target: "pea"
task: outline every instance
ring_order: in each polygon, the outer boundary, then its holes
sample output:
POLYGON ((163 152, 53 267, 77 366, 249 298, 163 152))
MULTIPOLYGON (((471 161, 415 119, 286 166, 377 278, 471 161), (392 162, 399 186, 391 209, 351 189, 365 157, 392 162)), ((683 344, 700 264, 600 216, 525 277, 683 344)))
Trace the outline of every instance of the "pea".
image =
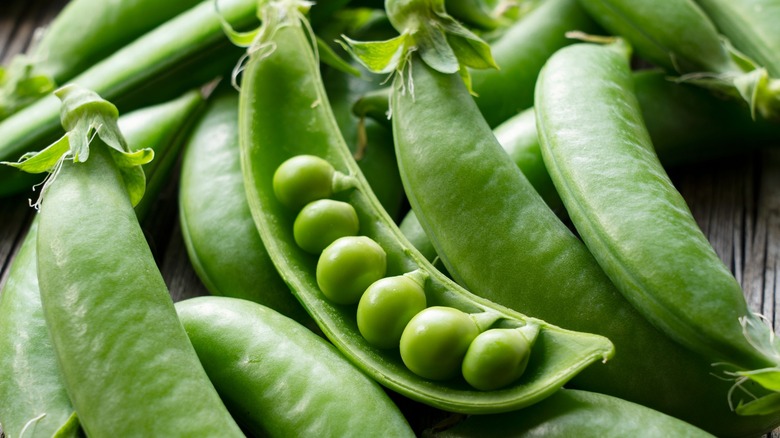
POLYGON ((472 340, 477 337, 480 331, 474 320, 466 313, 457 309, 443 306, 432 306, 415 315, 404 330, 400 340, 400 351, 403 362, 414 373, 422 377, 433 380, 445 380, 453 378, 460 372, 462 361, 472 340))
POLYGON ((298 209, 310 202, 318 199, 327 198, 333 194, 332 181, 335 170, 329 162, 319 157, 312 155, 298 155, 287 160, 278 167, 273 177, 273 189, 278 201, 292 209, 298 209))
POLYGON ((354 208, 350 203, 328 199, 322 199, 308 203, 300 212, 296 218, 293 229, 295 243, 306 251, 313 254, 319 254, 329 245, 337 239, 341 237, 357 235, 359 228, 359 220, 354 208))
POLYGON ((397 348, 405 327, 412 318, 426 307, 426 298, 423 287, 425 276, 420 270, 403 275, 383 278, 371 284, 362 296, 358 304, 357 315, 357 325, 362 336, 370 343, 380 348, 397 348))
POLYGON ((462 363, 462 371, 464 379, 473 387, 482 390, 493 390, 501 388, 517 380, 525 371, 530 355, 532 343, 519 329, 490 329, 479 334, 469 346, 462 363))
POLYGON ((338 304, 354 304, 358 302, 364 292, 371 284, 384 276, 386 271, 386 254, 380 245, 370 238, 365 236, 346 236, 336 240, 323 250, 318 261, 316 271, 316 281, 322 292, 329 300, 338 304))

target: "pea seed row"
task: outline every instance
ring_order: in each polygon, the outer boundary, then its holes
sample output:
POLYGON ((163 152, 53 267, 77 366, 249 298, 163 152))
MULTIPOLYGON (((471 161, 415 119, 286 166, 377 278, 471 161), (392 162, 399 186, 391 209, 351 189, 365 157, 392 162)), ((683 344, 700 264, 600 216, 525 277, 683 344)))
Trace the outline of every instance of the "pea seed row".
POLYGON ((331 302, 342 305, 357 305, 356 318, 360 334, 372 345, 381 349, 399 349, 402 361, 409 370, 424 378, 434 380, 449 380, 461 374, 468 384, 479 390, 494 390, 508 385, 521 377, 527 365, 531 347, 539 331, 539 326, 529 325, 513 328, 491 328, 502 316, 488 312, 469 314, 455 308, 442 306, 428 306, 424 288, 428 273, 418 269, 401 275, 387 276, 387 253, 375 240, 359 234, 360 226, 356 211, 350 203, 332 199, 333 194, 351 187, 350 177, 336 171, 328 161, 314 155, 298 155, 287 160, 278 167, 272 180, 275 197, 287 207, 298 212, 293 227, 293 239, 302 250, 319 257, 316 267, 316 281, 323 295, 331 302))

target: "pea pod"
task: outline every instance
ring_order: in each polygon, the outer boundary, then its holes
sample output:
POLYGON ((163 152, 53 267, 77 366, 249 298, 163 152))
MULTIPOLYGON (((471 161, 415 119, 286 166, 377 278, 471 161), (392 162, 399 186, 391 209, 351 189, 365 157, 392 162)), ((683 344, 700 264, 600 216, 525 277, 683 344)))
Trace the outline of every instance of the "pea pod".
POLYGON ((483 438, 513 436, 535 437, 568 436, 591 437, 622 437, 631 436, 639 438, 694 437, 713 437, 707 432, 673 417, 631 402, 607 395, 579 390, 563 389, 540 403, 521 411, 493 415, 477 416, 470 416, 452 426, 445 426, 430 428, 423 433, 424 438, 459 438, 478 437, 483 438))
POLYGON ((152 29, 196 4, 202 0, 176 0, 162 3, 146 0, 134 0, 118 2, 107 2, 99 0, 76 0, 68 3, 45 29, 42 36, 33 42, 33 46, 27 53, 15 56, 5 70, 0 68, 0 120, 19 109, 49 93, 87 68, 152 29))
POLYGON ((131 152, 116 124, 117 109, 90 91, 72 85, 56 91, 63 100, 63 125, 69 130, 67 135, 40 153, 30 156, 15 165, 26 171, 54 170, 43 190, 36 244, 39 286, 43 312, 66 388, 84 431, 89 435, 122 434, 213 434, 223 436, 244 436, 225 408, 207 377, 177 317, 169 294, 132 208, 143 196, 145 177, 140 165, 149 162, 153 153, 149 148, 131 152), (89 226, 88 231, 73 228, 73 224, 89 226))
MULTIPOLYGON (((170 99, 192 88, 200 85, 229 70, 240 56, 223 33, 221 19, 213 2, 205 1, 149 32, 73 78, 70 82, 92 90, 116 104, 122 113, 138 107, 170 99)), ((51 93, 0 122, 0 160, 16 160, 23 154, 43 147, 63 134, 59 121, 59 100, 51 93)), ((218 9, 226 21, 236 26, 244 26, 254 21, 255 0, 220 0, 218 9)), ((24 178, 24 174, 3 168, 0 172, 0 197, 17 192, 29 186, 30 178, 24 178)))
POLYGON ((717 27, 720 32, 728 38, 735 47, 761 65, 765 66, 769 74, 773 77, 780 77, 780 35, 777 24, 780 15, 780 5, 775 1, 757 0, 725 1, 721 0, 696 0, 717 27))
MULTIPOLYGON (((454 279, 474 293, 511 308, 520 309, 562 326, 604 335, 615 343, 617 354, 605 367, 590 367, 572 379, 569 386, 620 397, 675 416, 720 436, 743 436, 765 432, 778 425, 780 416, 740 417, 731 411, 728 398, 732 383, 714 376, 710 361, 687 350, 661 333, 639 314, 616 289, 584 245, 549 208, 498 143, 458 74, 438 72, 419 56, 421 40, 415 40, 412 54, 395 80, 392 100, 394 135, 400 172, 409 201, 447 269, 454 279)), ((749 385, 751 390, 761 391, 758 385, 749 385)), ((398 30, 402 35, 409 31, 402 26, 398 30)))
POLYGON ((319 74, 319 69, 303 25, 299 1, 270 2, 261 12, 263 23, 274 23, 275 27, 261 29, 257 43, 259 48, 274 48, 268 51, 253 51, 244 71, 239 105, 239 128, 243 167, 250 209, 264 243, 282 276, 324 333, 347 358, 382 385, 412 399, 443 409, 462 412, 497 412, 526 406, 548 396, 574 375, 593 362, 611 356, 611 344, 601 337, 567 331, 501 307, 471 295, 432 268, 428 262, 410 246, 374 195, 344 142, 329 106, 319 74), (393 276, 423 270, 427 279, 424 285, 428 306, 441 305, 491 317, 497 325, 538 325, 541 329, 526 372, 520 380, 499 391, 480 391, 472 389, 462 380, 433 381, 421 378, 405 367, 397 350, 389 351, 371 346, 357 330, 354 306, 337 305, 324 297, 317 284, 315 273, 318 257, 305 252, 295 244, 292 233, 295 211, 280 202, 274 193, 273 182, 278 167, 289 159, 300 155, 312 155, 331 164, 349 188, 333 195, 338 199, 352 204, 358 214, 361 235, 374 241, 386 252, 386 276, 393 276), (306 129, 300 129, 300 123, 306 123, 306 129))
MULTIPOLYGON (((79 432, 78 422, 63 383, 43 315, 36 271, 36 247, 38 222, 34 219, 17 254, 14 258, 5 284, 0 295, 0 319, 4 324, 0 341, 0 376, 0 421, 7 436, 22 436, 21 431, 27 426, 24 436, 53 436, 56 430, 61 436, 71 436, 79 432)), ((133 112, 121 117, 118 123, 131 146, 148 145, 154 148, 158 156, 174 155, 182 144, 189 120, 201 108, 203 100, 200 93, 192 91, 173 101, 133 112)), ((161 186, 157 181, 165 180, 170 170, 170 160, 155 160, 144 167, 148 182, 146 199, 153 198, 161 186)), ((138 217, 142 219, 148 210, 144 202, 135 207, 138 217)))
POLYGON ((614 47, 579 44, 560 51, 549 60, 537 84, 537 122, 542 154, 551 177, 581 238, 615 285, 640 313, 670 337, 715 363, 724 362, 742 371, 773 367, 778 354, 773 343, 772 329, 750 312, 740 285, 716 253, 692 216, 685 201, 668 177, 656 155, 632 88, 628 56, 614 47))
POLYGON ((247 204, 240 164, 238 137, 238 94, 233 89, 221 88, 209 99, 208 108, 188 139, 181 171, 179 190, 179 217, 183 237, 190 260, 197 275, 211 294, 246 299, 264 304, 302 323, 313 324, 277 273, 257 232, 247 204))
POLYGON ((640 56, 674 74, 682 75, 680 79, 708 87, 731 96, 748 104, 752 115, 778 121, 780 114, 780 79, 772 78, 764 67, 746 57, 721 36, 711 19, 693 0, 675 0, 665 2, 662 7, 645 2, 641 3, 619 0, 580 0, 581 4, 596 21, 608 31, 627 40, 640 56))
POLYGON ((249 432, 256 436, 284 437, 297 436, 362 436, 373 430, 389 437, 413 437, 414 433, 398 408, 378 384, 370 379, 346 359, 328 342, 294 321, 262 305, 241 299, 225 297, 198 297, 175 303, 178 315, 206 371, 228 407, 249 432))

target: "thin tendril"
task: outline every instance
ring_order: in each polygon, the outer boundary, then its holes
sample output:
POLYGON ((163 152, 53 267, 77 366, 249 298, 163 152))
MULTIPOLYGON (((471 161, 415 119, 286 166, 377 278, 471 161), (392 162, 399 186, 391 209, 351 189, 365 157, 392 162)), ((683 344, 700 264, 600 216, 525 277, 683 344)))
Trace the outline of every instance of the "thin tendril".
POLYGON ((22 438, 29 427, 35 422, 39 421, 46 416, 46 413, 43 413, 33 418, 26 422, 21 431, 20 432, 19 437, 22 438))

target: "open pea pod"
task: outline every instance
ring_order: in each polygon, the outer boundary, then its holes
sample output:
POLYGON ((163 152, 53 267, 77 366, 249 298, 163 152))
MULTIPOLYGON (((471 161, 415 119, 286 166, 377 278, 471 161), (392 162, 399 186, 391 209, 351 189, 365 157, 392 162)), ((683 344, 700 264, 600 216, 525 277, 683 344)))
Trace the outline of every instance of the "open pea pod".
POLYGON ((257 227, 272 259, 285 281, 328 338, 346 357, 382 385, 407 397, 438 408, 462 413, 489 413, 513 410, 530 405, 552 394, 571 378, 594 362, 607 359, 613 355, 612 343, 604 337, 562 329, 474 296, 438 272, 408 242, 375 197, 341 136, 325 93, 316 56, 306 31, 304 12, 307 4, 290 0, 272 2, 259 11, 265 27, 260 29, 243 74, 239 107, 239 137, 242 163, 250 208, 257 227), (473 314, 494 315, 492 327, 538 326, 539 330, 524 375, 501 390, 482 391, 471 388, 462 377, 435 381, 420 377, 407 368, 397 350, 375 348, 360 335, 356 320, 356 306, 335 304, 327 299, 320 290, 315 273, 319 258, 298 248, 293 235, 295 213, 276 198, 273 187, 274 173, 283 162, 297 155, 314 155, 324 159, 343 175, 349 187, 333 196, 353 206, 359 219, 360 233, 378 243, 386 253, 387 277, 415 271, 425 273, 424 290, 428 306, 445 306, 473 314))

